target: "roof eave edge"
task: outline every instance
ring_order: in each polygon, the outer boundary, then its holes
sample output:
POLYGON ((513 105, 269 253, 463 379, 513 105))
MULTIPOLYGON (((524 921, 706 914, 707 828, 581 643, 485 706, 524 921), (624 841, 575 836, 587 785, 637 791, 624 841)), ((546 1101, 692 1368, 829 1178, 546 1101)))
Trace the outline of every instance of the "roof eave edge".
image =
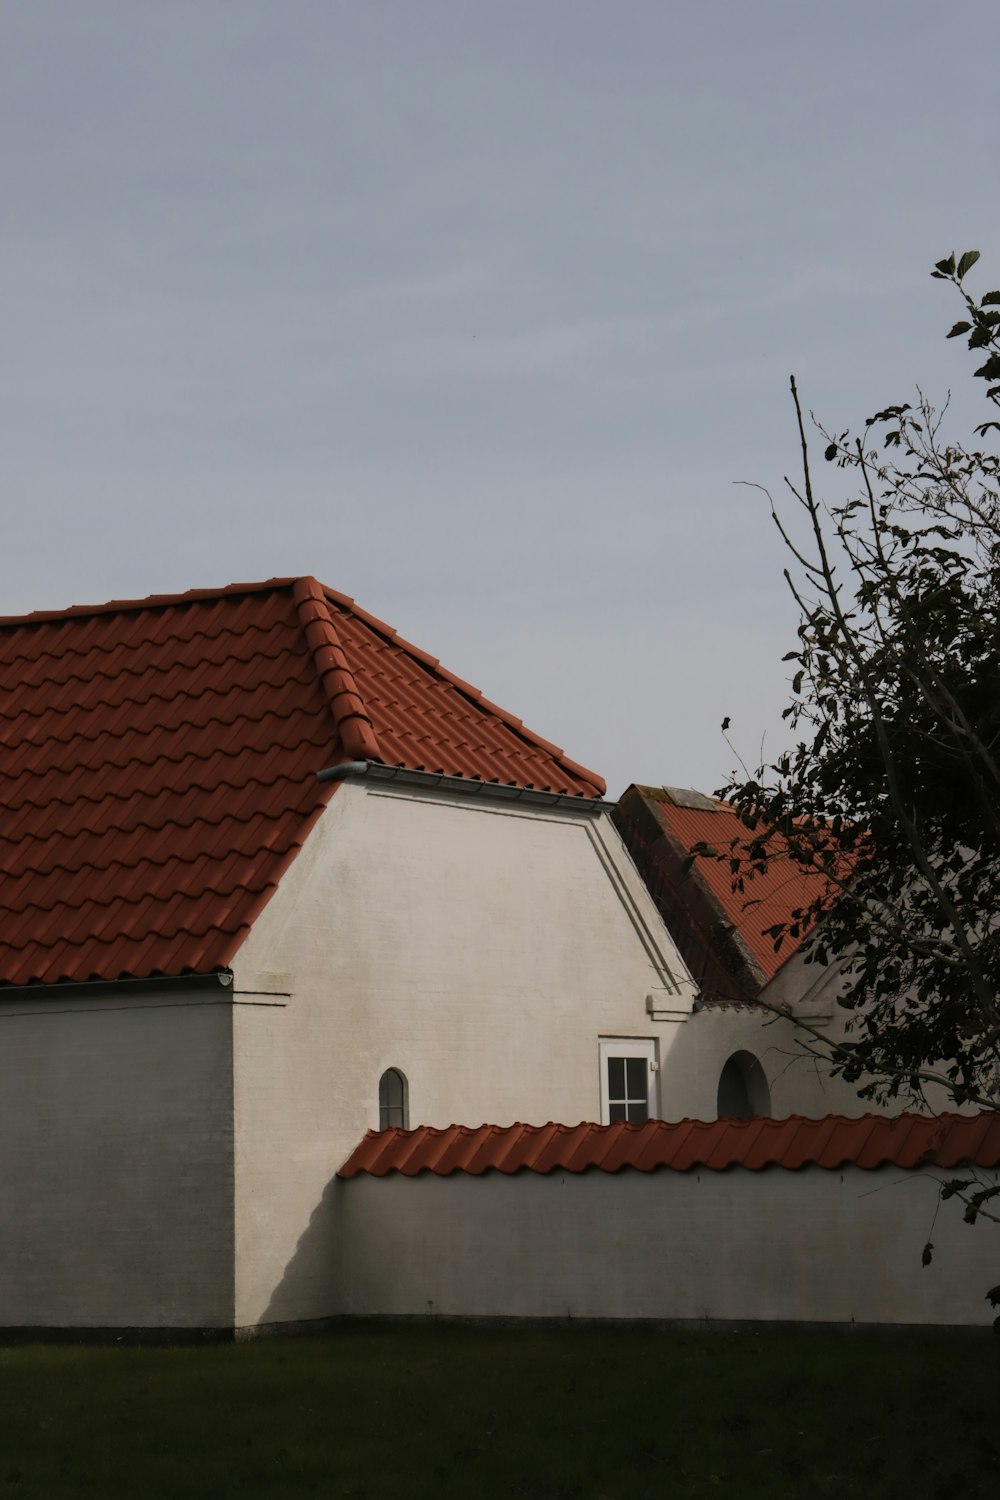
POLYGON ((549 808, 571 808, 592 816, 611 810, 615 804, 599 797, 593 798, 571 793, 546 791, 509 784, 417 770, 402 766, 390 766, 378 761, 355 759, 316 772, 318 780, 325 783, 357 778, 383 782, 396 782, 416 788, 499 802, 549 808))
POLYGON ((126 976, 79 980, 35 981, 24 984, 0 985, 0 1005, 11 999, 43 998, 48 1000, 58 997, 74 998, 93 994, 102 990, 112 990, 117 994, 146 992, 158 989, 178 990, 187 989, 231 988, 234 979, 229 968, 219 968, 212 971, 144 976, 126 976))

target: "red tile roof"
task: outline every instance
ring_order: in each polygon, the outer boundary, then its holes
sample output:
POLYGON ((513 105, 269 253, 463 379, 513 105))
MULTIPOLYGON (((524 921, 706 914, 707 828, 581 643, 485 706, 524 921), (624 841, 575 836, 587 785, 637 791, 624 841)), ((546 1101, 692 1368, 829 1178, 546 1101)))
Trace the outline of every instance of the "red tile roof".
POLYGON ((527 1125, 402 1129, 369 1132, 338 1172, 338 1177, 435 1174, 533 1173, 670 1169, 674 1171, 781 1168, 795 1170, 811 1165, 834 1171, 848 1164, 869 1170, 886 1165, 907 1168, 924 1165, 947 1169, 968 1163, 984 1168, 1000 1167, 1000 1113, 984 1113, 973 1116, 943 1115, 934 1119, 917 1115, 805 1118, 663 1122, 534 1126, 527 1125))
POLYGON ((693 850, 702 843, 726 856, 734 841, 742 845, 750 834, 733 809, 700 793, 673 788, 632 785, 619 800, 612 816, 687 966, 701 988, 703 1001, 751 1002, 798 949, 806 933, 785 935, 777 952, 768 929, 780 923, 792 923, 793 913, 831 890, 823 875, 805 873, 789 858, 770 854, 765 872, 745 878, 743 891, 734 891, 730 862, 705 855, 690 859, 693 850))
MULTIPOLYGON (((804 933, 797 937, 786 936, 776 953, 773 938, 765 934, 768 927, 791 921, 793 910, 805 907, 815 898, 818 877, 807 875, 788 858, 772 854, 764 871, 746 880, 744 892, 733 891, 729 862, 707 857, 698 859, 697 869, 711 891, 722 913, 739 931, 766 980, 770 980, 799 947, 804 933)), ((719 802, 711 811, 680 806, 666 799, 657 799, 665 821, 688 852, 702 842, 724 854, 735 840, 744 842, 750 834, 735 812, 719 802)))
POLYGON ((171 975, 226 967, 336 788, 316 782, 316 771, 343 760, 362 759, 591 797, 603 794, 605 784, 342 594, 301 577, 0 619, 0 767, 5 789, 0 829, 0 985, 171 975))

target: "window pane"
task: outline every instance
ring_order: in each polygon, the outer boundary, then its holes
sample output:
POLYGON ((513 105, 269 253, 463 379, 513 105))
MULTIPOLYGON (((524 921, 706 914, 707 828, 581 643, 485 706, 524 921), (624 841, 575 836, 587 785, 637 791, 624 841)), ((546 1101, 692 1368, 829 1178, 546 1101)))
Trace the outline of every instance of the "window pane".
POLYGON ((379 1108, 379 1130, 393 1128, 407 1128, 406 1113, 405 1080, 397 1069, 390 1068, 380 1077, 378 1098, 379 1108))
POLYGON ((645 1059, 640 1057, 631 1057, 625 1060, 627 1071, 627 1097, 631 1100, 647 1100, 647 1064, 645 1059))
POLYGON ((646 1122, 648 1118, 648 1103, 644 1100, 640 1102, 634 1101, 630 1101, 627 1106, 627 1119, 629 1123, 634 1123, 638 1124, 646 1122))
POLYGON ((618 1057, 608 1057, 608 1090, 610 1099, 625 1099, 625 1059, 618 1057))
POLYGON ((610 1123, 626 1120, 626 1105, 622 1102, 611 1102, 609 1105, 609 1119, 610 1123))

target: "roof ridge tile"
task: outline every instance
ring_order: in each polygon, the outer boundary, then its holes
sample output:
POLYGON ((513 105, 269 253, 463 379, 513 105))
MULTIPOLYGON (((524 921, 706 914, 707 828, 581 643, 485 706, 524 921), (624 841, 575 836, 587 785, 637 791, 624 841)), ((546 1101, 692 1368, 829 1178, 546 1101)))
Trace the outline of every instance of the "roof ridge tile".
POLYGON ((131 599, 117 599, 98 604, 74 605, 54 610, 39 610, 20 615, 0 616, 0 629, 45 623, 55 623, 69 619, 165 608, 176 605, 185 605, 238 595, 275 591, 292 586, 296 580, 291 577, 275 577, 270 579, 256 582, 239 582, 214 588, 197 588, 173 594, 152 595, 131 599))
POLYGON ((318 676, 326 695, 337 733, 348 759, 382 760, 372 720, 361 695, 328 607, 324 589, 315 578, 308 576, 296 579, 292 592, 305 638, 318 676))
POLYGON ((640 1125, 582 1123, 574 1127, 558 1124, 431 1128, 393 1132, 378 1154, 377 1168, 367 1164, 372 1150, 367 1135, 337 1173, 346 1179, 367 1171, 383 1177, 393 1172, 480 1175, 489 1171, 538 1173, 669 1169, 674 1171, 797 1170, 810 1166, 832 1171, 850 1165, 866 1171, 889 1165, 908 1169, 926 1162, 943 1168, 968 1163, 987 1168, 1000 1167, 1000 1112, 972 1116, 881 1115, 804 1117, 792 1115, 783 1119, 649 1121, 640 1125), (460 1142, 466 1149, 451 1149, 460 1142))

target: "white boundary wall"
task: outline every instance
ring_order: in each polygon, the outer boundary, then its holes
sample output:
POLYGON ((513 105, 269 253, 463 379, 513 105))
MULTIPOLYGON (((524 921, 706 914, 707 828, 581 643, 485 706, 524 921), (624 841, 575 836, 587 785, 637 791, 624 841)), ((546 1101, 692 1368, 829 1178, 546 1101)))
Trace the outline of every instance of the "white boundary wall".
POLYGON ((935 1174, 886 1167, 871 1171, 809 1168, 724 1171, 518 1174, 360 1177, 337 1183, 339 1298, 343 1312, 352 1315, 790 1321, 802 1323, 985 1326, 994 1318, 984 1293, 1000 1279, 1000 1228, 986 1221, 966 1226, 957 1200, 939 1204, 935 1174), (932 1263, 923 1268, 920 1254, 928 1239, 935 1245, 932 1263))

